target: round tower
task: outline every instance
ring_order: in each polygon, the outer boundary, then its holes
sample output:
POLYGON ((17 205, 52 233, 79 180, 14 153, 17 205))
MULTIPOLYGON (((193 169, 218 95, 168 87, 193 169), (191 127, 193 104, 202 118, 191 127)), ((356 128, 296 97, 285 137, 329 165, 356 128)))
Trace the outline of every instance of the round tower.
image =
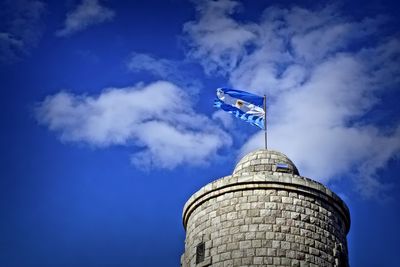
POLYGON ((241 159, 236 166, 232 175, 221 178, 208 184, 195 193, 186 203, 183 210, 183 224, 186 231, 185 250, 180 262, 183 267, 196 266, 327 266, 348 266, 348 257, 346 237, 350 227, 350 215, 346 204, 334 193, 322 184, 299 175, 297 168, 288 157, 279 152, 262 149, 250 153, 241 159))

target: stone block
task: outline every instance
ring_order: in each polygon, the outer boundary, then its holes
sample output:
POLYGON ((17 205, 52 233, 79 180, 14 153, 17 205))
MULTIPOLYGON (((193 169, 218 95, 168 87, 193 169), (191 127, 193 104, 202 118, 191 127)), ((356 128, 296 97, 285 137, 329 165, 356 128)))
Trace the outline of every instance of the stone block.
POLYGON ((240 249, 244 249, 251 248, 251 240, 248 240, 244 241, 240 241, 239 243, 239 247, 240 249))
POLYGON ((261 240, 252 240, 252 247, 255 248, 259 248, 263 245, 262 244, 261 240))
POLYGON ((270 200, 271 202, 275 202, 279 203, 282 202, 282 198, 279 196, 270 196, 270 200))

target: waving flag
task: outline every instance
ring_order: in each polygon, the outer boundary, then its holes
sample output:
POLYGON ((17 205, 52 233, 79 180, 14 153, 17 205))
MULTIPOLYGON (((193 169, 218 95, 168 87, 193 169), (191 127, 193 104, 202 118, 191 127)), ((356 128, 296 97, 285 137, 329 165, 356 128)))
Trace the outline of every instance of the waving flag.
POLYGON ((234 89, 224 88, 217 88, 217 97, 214 103, 214 106, 228 112, 245 121, 262 129, 264 129, 265 125, 264 121, 265 119, 265 112, 263 108, 264 98, 250 93, 234 89))

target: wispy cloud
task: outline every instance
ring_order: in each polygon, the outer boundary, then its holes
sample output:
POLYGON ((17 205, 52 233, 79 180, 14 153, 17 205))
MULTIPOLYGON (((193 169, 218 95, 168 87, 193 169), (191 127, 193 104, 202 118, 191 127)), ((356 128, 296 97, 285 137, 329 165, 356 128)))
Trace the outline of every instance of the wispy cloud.
POLYGON ((16 1, 3 1, 0 5, 0 9, 8 11, 3 13, 2 24, 4 28, 0 30, 0 63, 7 64, 14 63, 20 60, 24 56, 28 55, 37 44, 42 34, 43 28, 42 18, 46 10, 46 7, 44 3, 40 1, 33 1, 20 0, 16 1))
POLYGON ((193 110, 191 101, 185 91, 171 83, 163 81, 159 81, 148 85, 139 84, 133 87, 105 89, 101 94, 96 96, 76 95, 65 92, 60 92, 47 98, 36 107, 36 117, 39 122, 59 134, 61 140, 67 142, 83 142, 96 147, 105 147, 113 145, 124 145, 133 146, 140 151, 132 155, 132 163, 139 167, 146 168, 152 166, 162 168, 173 168, 182 164, 197 165, 206 163, 211 156, 216 154, 218 148, 231 145, 231 139, 225 132, 217 128, 210 119, 203 115, 198 114, 193 110))
POLYGON ((195 6, 201 18, 197 21, 187 22, 184 26, 184 32, 192 41, 188 41, 189 49, 189 56, 200 61, 203 65, 207 73, 216 72, 224 72, 232 71, 237 65, 246 52, 246 45, 250 44, 256 36, 247 26, 241 25, 229 17, 239 7, 239 3, 232 1, 196 1, 201 4, 195 6))
POLYGON ((80 31, 84 30, 90 26, 102 23, 113 19, 115 12, 107 7, 101 6, 98 0, 82 0, 81 4, 77 6, 74 10, 68 13, 65 22, 64 28, 56 32, 56 35, 61 37, 68 36, 80 31))
POLYGON ((2 62, 6 62, 9 61, 14 62, 17 58, 17 53, 22 52, 23 52, 24 48, 24 44, 22 40, 18 39, 10 34, 11 33, 4 32, 0 32, 0 50, 1 52, 0 57, 2 62))
POLYGON ((219 121, 222 125, 224 127, 228 129, 232 127, 233 123, 233 119, 232 115, 222 110, 217 110, 212 114, 212 118, 217 121, 219 121))
MULTIPOLYGON (((399 121, 392 121, 383 128, 377 125, 382 122, 365 119, 366 115, 373 113, 376 105, 380 104, 380 96, 399 86, 400 69, 397 60, 400 55, 399 39, 392 36, 381 37, 378 30, 388 19, 378 16, 355 21, 340 15, 339 11, 331 6, 312 10, 296 7, 287 9, 269 6, 258 21, 244 23, 233 17, 240 6, 236 1, 224 0, 222 1, 196 1, 199 15, 197 20, 186 23, 184 30, 190 51, 189 57, 200 62, 207 73, 224 75, 234 87, 268 95, 269 144, 271 148, 279 150, 289 155, 297 164, 303 175, 325 182, 331 181, 345 175, 352 175, 361 194, 369 197, 387 187, 376 175, 377 170, 384 167, 388 161, 400 152, 400 132, 399 121)), ((259 133, 251 137, 241 149, 241 154, 262 146, 263 134, 259 133)))
POLYGON ((137 72, 144 71, 152 74, 158 77, 165 78, 175 74, 177 71, 177 66, 180 64, 176 61, 165 59, 157 58, 149 54, 136 53, 132 53, 127 64, 127 66, 130 71, 137 72))
POLYGON ((190 63, 182 61, 160 58, 150 54, 138 53, 133 52, 130 56, 127 63, 127 67, 129 71, 136 73, 140 72, 144 72, 150 74, 156 78, 170 81, 181 86, 188 87, 193 91, 197 92, 201 85, 198 79, 193 76, 187 69, 190 68, 190 63))

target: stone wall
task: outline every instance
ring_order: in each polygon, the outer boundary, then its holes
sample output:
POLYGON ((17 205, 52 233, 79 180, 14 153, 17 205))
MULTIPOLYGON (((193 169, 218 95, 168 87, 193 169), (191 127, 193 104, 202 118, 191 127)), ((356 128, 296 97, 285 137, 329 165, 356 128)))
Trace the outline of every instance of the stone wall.
POLYGON ((227 176, 207 185, 194 194, 185 205, 183 215, 183 221, 186 232, 185 251, 181 259, 181 266, 334 266, 348 266, 346 235, 350 226, 350 218, 348 208, 341 199, 323 185, 309 179, 291 173, 267 172, 227 176))

